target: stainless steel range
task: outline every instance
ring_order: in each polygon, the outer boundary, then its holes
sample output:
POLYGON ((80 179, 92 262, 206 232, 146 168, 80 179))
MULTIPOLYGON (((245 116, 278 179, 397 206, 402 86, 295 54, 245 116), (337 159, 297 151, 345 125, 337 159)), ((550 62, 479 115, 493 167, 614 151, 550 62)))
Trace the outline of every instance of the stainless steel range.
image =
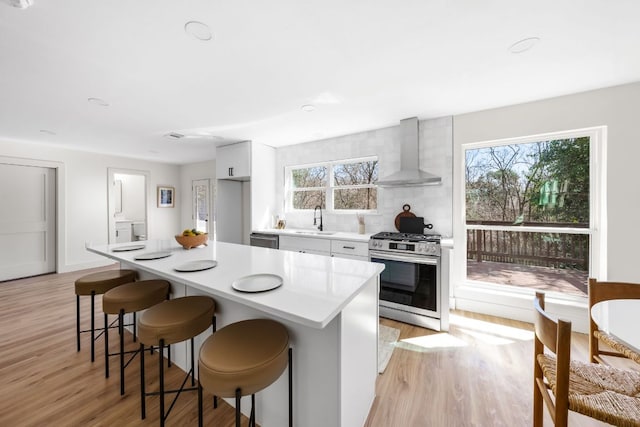
POLYGON ((369 261, 383 263, 386 267, 380 277, 380 316, 389 318, 436 330, 448 330, 448 290, 442 290, 440 266, 440 235, 432 234, 415 234, 382 232, 372 236, 369 242, 369 261))

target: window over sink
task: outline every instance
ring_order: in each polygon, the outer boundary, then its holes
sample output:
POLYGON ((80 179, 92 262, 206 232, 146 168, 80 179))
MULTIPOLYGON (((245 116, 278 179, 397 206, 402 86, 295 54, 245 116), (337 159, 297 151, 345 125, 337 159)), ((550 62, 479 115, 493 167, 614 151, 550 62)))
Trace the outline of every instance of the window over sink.
POLYGON ((304 165, 290 166, 286 168, 286 189, 288 210, 311 210, 318 206, 324 209, 337 212, 344 211, 377 211, 377 186, 379 166, 377 157, 362 158, 343 160, 304 165))

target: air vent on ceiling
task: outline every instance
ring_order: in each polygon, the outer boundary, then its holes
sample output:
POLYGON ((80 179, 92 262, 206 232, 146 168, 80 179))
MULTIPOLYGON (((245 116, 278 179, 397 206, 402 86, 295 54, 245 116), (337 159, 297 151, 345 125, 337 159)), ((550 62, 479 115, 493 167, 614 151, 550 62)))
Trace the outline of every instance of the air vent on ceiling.
POLYGON ((171 139, 180 139, 184 138, 184 135, 176 132, 171 132, 167 134, 164 136, 171 139))

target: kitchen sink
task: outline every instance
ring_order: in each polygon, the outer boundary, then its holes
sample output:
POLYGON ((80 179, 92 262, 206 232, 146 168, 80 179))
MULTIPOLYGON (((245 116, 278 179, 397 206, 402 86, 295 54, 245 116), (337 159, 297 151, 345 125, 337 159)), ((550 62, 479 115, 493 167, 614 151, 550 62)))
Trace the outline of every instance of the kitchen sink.
POLYGON ((335 234, 335 232, 327 231, 301 230, 295 231, 296 234, 317 235, 331 235, 335 234))

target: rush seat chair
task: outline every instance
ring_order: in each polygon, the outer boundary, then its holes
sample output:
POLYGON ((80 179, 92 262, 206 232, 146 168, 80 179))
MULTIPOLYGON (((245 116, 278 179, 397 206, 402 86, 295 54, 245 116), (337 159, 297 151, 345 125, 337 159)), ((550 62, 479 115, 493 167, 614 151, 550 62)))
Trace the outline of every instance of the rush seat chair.
POLYGON ((598 420, 621 427, 636 427, 640 425, 640 372, 622 370, 601 364, 587 363, 571 360, 571 322, 553 319, 545 311, 544 293, 537 293, 534 300, 535 332, 534 344, 533 427, 543 426, 543 405, 546 405, 555 426, 564 427, 568 425, 569 411, 574 411, 598 420))
POLYGON ((606 364, 610 364, 601 356, 609 356, 630 359, 640 364, 640 354, 634 349, 615 336, 599 328, 594 319, 591 311, 594 305, 605 301, 618 300, 640 299, 640 284, 620 282, 615 282, 599 281, 590 277, 588 287, 589 313, 589 353, 591 362, 596 362, 606 364), (613 350, 604 350, 600 348, 600 341, 609 346, 613 350))

